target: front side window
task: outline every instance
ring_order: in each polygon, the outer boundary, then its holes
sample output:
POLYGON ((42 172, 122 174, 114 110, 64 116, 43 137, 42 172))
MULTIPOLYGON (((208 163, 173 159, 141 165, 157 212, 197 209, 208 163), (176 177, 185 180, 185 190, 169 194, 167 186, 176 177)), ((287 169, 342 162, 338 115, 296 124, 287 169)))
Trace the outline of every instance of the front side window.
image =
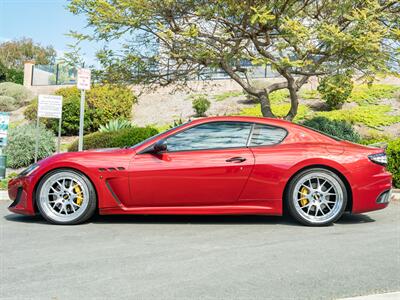
POLYGON ((272 145, 280 143, 286 136, 287 134, 286 130, 285 130, 281 128, 271 126, 259 124, 255 124, 252 135, 251 139, 250 146, 255 146, 272 145))
POLYGON ((247 147, 247 141, 253 124, 244 122, 212 122, 210 123, 202 124, 179 133, 166 139, 168 151, 178 151, 195 150, 214 149, 243 147, 247 147))

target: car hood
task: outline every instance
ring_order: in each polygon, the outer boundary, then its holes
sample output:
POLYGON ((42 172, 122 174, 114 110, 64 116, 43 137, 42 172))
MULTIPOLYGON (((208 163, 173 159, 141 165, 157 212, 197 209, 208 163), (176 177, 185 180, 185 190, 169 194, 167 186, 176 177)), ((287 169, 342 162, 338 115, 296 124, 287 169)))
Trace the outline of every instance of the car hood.
POLYGON ((44 165, 62 161, 68 162, 69 161, 81 162, 82 163, 95 160, 96 161, 100 161, 105 159, 108 160, 115 158, 116 159, 128 156, 136 153, 134 149, 130 148, 105 148, 101 149, 86 150, 79 152, 68 152, 56 154, 39 161, 38 164, 40 165, 44 165))

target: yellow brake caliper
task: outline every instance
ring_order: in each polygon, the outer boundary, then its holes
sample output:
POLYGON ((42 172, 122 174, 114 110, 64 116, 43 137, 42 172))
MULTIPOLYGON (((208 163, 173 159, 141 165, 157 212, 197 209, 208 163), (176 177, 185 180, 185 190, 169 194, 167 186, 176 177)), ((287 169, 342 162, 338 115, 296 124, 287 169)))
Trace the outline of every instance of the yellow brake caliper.
POLYGON ((308 196, 308 189, 306 187, 302 187, 302 190, 301 188, 300 192, 303 196, 300 200, 300 205, 303 206, 307 205, 309 201, 308 200, 306 197, 307 194, 308 196))
POLYGON ((76 202, 77 205, 81 205, 83 201, 82 191, 79 185, 77 183, 74 187, 74 190, 77 195, 76 202))

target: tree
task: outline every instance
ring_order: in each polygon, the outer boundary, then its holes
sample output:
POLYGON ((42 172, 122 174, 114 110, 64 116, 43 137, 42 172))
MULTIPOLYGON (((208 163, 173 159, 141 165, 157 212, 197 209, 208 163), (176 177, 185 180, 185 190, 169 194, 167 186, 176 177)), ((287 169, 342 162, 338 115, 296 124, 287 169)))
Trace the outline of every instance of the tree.
POLYGON ((54 64, 56 57, 56 53, 55 49, 51 46, 44 47, 39 44, 33 42, 33 40, 28 38, 21 38, 23 39, 0 43, 0 61, 5 67, 9 69, 13 69, 22 70, 24 62, 28 60, 34 60, 36 64, 54 64))
POLYGON ((88 25, 94 29, 91 35, 75 34, 78 39, 102 40, 109 42, 116 39, 122 40, 122 51, 117 52, 106 48, 97 54, 109 81, 141 82, 148 84, 157 83, 163 85, 173 82, 185 83, 189 78, 206 68, 221 68, 249 94, 259 99, 263 116, 273 117, 269 99, 270 93, 280 89, 289 89, 291 107, 285 118, 291 120, 296 115, 298 107, 298 91, 311 76, 354 71, 367 80, 373 79, 377 74, 390 72, 389 65, 399 63, 400 5, 397 0, 343 0, 339 1, 329 0, 278 0, 272 1, 250 0, 246 1, 228 0, 201 1, 189 0, 104 0, 100 1, 72 0, 68 7, 74 14, 86 14, 88 25), (242 67, 241 61, 249 61, 256 65, 270 64, 281 76, 282 81, 257 88, 249 78, 248 69, 242 67))

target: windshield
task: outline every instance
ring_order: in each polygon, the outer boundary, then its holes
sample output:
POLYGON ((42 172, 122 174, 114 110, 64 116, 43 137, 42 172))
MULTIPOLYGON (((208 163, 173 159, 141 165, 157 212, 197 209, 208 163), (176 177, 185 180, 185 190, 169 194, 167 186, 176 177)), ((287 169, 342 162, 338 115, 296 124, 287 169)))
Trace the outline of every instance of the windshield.
POLYGON ((155 135, 144 140, 143 141, 136 144, 132 146, 131 147, 131 148, 135 148, 140 146, 146 143, 155 139, 161 135, 171 131, 175 129, 183 126, 191 122, 189 121, 177 126, 162 132, 155 135))

